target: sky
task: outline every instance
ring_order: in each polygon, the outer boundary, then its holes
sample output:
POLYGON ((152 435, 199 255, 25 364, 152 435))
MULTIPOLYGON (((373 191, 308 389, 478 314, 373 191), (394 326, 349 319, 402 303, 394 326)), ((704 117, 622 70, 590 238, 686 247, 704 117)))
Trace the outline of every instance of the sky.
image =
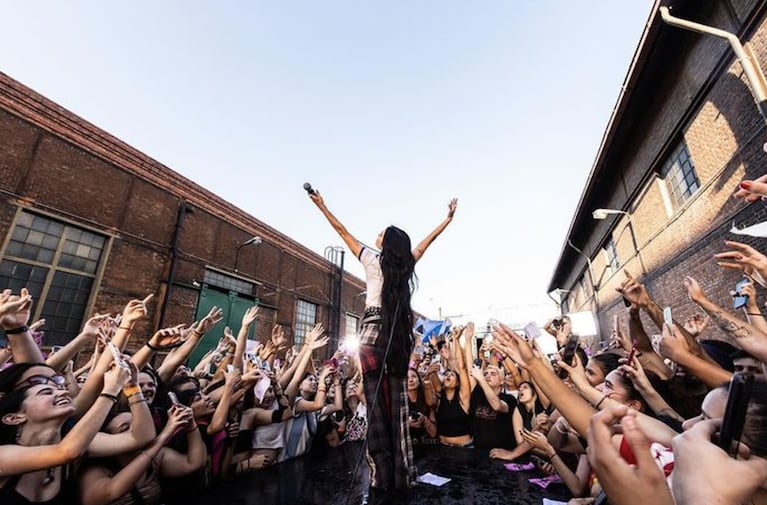
MULTIPOLYGON (((342 242, 301 189, 305 181, 320 190, 329 208, 362 243, 373 244, 379 231, 392 223, 406 230, 415 245, 445 218, 449 199, 460 199, 454 221, 417 264, 418 286, 412 306, 424 315, 483 323, 490 318, 519 323, 544 320, 557 311, 546 292, 570 223, 653 2, 649 0, 578 2, 567 0, 457 2, 448 0, 400 1, 153 1, 113 2, 48 0, 37 2, 5 2, 0 40, 0 70, 213 192, 318 253, 342 242)), ((356 260, 347 254, 347 271, 364 276, 356 260)))

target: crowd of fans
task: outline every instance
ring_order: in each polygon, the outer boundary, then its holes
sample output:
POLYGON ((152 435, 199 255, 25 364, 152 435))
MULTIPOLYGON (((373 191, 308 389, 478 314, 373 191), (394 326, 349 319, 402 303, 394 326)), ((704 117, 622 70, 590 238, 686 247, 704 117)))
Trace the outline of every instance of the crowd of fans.
MULTIPOLYGON (((542 351, 538 339, 501 324, 493 324, 479 347, 472 322, 438 337, 420 339, 411 357, 406 384, 410 436, 423 451, 436 444, 484 451, 512 471, 534 471, 547 476, 530 480, 543 487, 559 482, 574 496, 570 503, 653 504, 767 503, 767 396, 764 364, 767 359, 767 322, 758 305, 756 285, 766 286, 767 256, 747 245, 729 241, 716 259, 721 267, 740 269, 746 277, 735 295, 746 298, 739 318, 713 301, 691 276, 683 280, 690 298, 703 312, 681 324, 669 323, 668 316, 640 282, 627 273, 619 290, 627 305, 623 326, 617 317, 609 345, 595 353, 582 349, 567 317, 553 319, 543 328, 557 340, 561 352, 552 358, 542 351), (731 383, 744 380, 753 386, 740 403, 746 407, 740 442, 721 443, 720 431, 730 395, 731 383), (657 328, 644 328, 641 313, 645 313, 657 328), (718 343, 705 338, 718 330, 718 343)), ((311 450, 331 451, 343 443, 364 441, 367 429, 367 410, 358 358, 350 347, 329 351, 321 324, 309 331, 302 346, 290 348, 282 327, 275 325, 269 340, 251 349, 247 336, 258 317, 258 307, 246 311, 237 335, 219 325, 223 311, 215 308, 199 322, 162 329, 147 339, 134 333, 153 297, 130 301, 119 315, 94 315, 68 344, 45 355, 34 338, 43 322, 29 323, 33 298, 25 289, 0 293, 0 322, 9 345, 0 354, 0 504, 30 503, 135 504, 188 503, 212 482, 233 478, 304 455, 311 450), (218 344, 190 369, 189 357, 202 339, 220 336, 218 344), (91 353, 88 362, 75 371, 78 353, 91 353), (133 336, 144 345, 132 353, 125 352, 133 336), (333 356, 318 362, 317 355, 333 356)), ((765 180, 745 181, 736 196, 752 200, 759 197, 765 180)))

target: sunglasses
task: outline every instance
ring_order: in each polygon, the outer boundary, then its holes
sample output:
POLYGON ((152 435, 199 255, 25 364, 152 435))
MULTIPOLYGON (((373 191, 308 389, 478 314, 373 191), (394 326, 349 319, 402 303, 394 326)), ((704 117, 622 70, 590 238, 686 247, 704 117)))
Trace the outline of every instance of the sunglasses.
POLYGON ((62 375, 56 375, 51 376, 39 375, 34 375, 29 377, 16 385, 14 389, 19 389, 23 387, 30 386, 47 384, 51 384, 60 389, 65 389, 66 385, 66 378, 62 375))

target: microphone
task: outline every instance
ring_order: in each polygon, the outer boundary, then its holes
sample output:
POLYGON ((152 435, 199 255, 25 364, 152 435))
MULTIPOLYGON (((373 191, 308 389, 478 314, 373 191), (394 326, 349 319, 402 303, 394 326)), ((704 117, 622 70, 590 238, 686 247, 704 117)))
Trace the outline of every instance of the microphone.
POLYGON ((307 182, 303 184, 303 189, 310 195, 314 195, 317 193, 316 192, 312 187, 312 185, 308 182, 307 182))

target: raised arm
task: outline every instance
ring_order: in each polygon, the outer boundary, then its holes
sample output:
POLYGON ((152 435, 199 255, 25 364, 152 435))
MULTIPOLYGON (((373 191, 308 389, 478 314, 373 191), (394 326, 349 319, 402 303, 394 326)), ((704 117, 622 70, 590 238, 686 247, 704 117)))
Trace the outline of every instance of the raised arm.
MULTIPOLYGON (((130 376, 129 370, 116 366, 106 376, 104 380, 103 396, 98 397, 89 411, 76 423, 72 429, 58 444, 52 445, 28 446, 13 444, 0 445, 0 475, 5 476, 23 474, 58 466, 74 461, 82 455, 102 425, 114 403, 111 398, 117 396, 130 376)), ((6 421, 24 422, 18 418, 17 414, 7 414, 6 421)), ((52 392, 49 394, 65 394, 52 392)))
POLYGON ((767 360, 767 335, 752 325, 733 316, 713 302, 707 297, 695 279, 688 276, 684 281, 691 299, 703 309, 717 326, 733 339, 733 343, 764 363, 767 360))
POLYGON ((4 330, 9 343, 9 347, 13 350, 13 358, 15 363, 43 363, 42 352, 35 342, 27 325, 31 314, 32 298, 27 289, 22 287, 20 295, 13 295, 9 288, 0 293, 0 325, 4 330))
MULTIPOLYGON (((663 328, 664 321, 663 314, 663 309, 654 301, 650 297, 644 285, 640 283, 631 276, 628 271, 624 270, 625 279, 620 287, 616 288, 628 301, 644 310, 659 329, 663 328)), ((691 353, 703 359, 713 362, 694 337, 680 325, 678 325, 679 333, 686 341, 691 353)))
POLYGON ((320 210, 332 226, 349 248, 354 256, 359 258, 362 246, 358 240, 353 236, 349 232, 346 228, 330 211, 325 204, 324 200, 319 191, 314 190, 314 192, 309 194, 310 198, 320 210))
POLYGON ((416 262, 419 261, 427 249, 431 244, 445 229, 452 221, 457 207, 457 198, 452 198, 448 205, 449 209, 447 216, 426 238, 421 241, 413 251, 412 254, 416 262))
POLYGON ((218 323, 223 320, 223 310, 217 307, 213 307, 205 317, 195 327, 193 324, 191 334, 182 345, 166 356, 162 364, 158 367, 157 371, 158 375, 163 383, 167 384, 180 365, 185 362, 197 346, 206 333, 214 326, 218 323))
POLYGON ((259 313, 258 305, 248 308, 242 318, 240 329, 237 336, 237 343, 235 349, 234 357, 232 363, 234 367, 240 370, 244 370, 243 358, 247 345, 247 335, 252 324, 257 320, 259 313))

